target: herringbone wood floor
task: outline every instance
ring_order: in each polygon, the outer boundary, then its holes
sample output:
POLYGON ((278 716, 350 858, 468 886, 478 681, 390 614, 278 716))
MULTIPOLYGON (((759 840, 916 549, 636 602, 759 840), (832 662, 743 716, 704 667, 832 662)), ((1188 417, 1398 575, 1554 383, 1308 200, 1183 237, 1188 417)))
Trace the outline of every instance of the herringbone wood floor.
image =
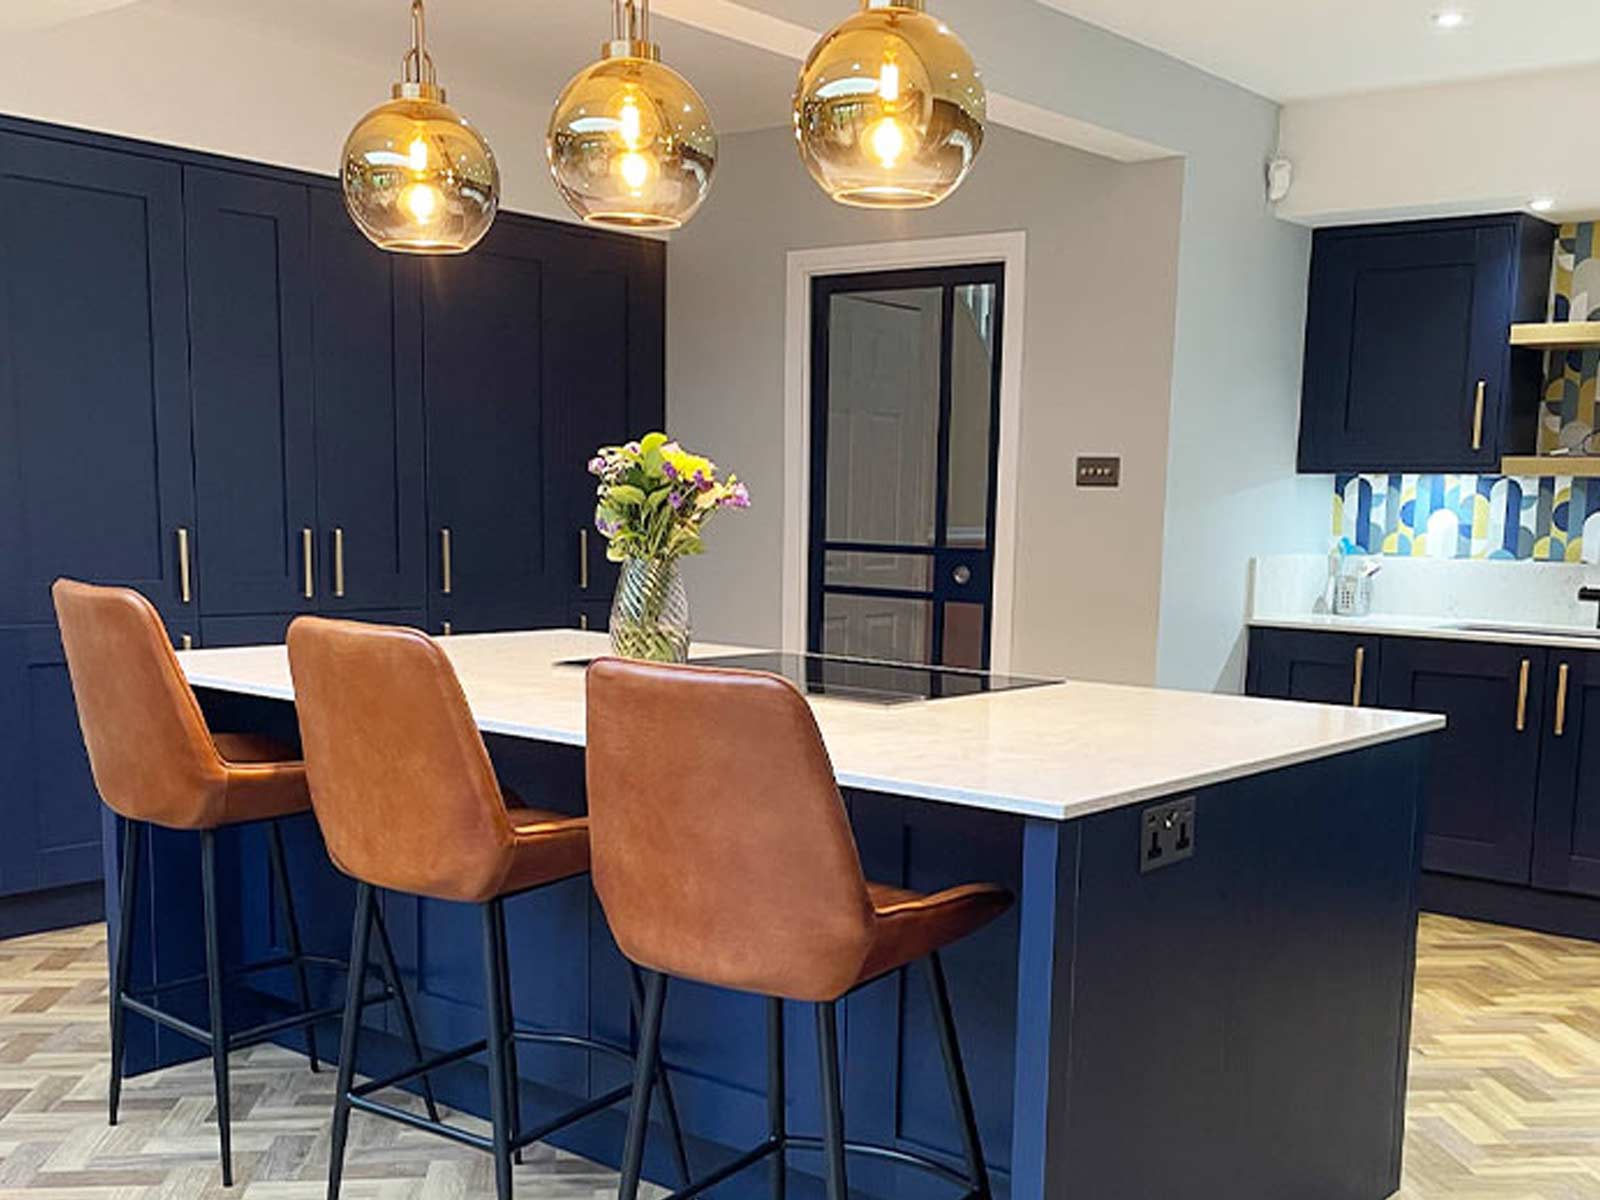
MULTIPOLYGON (((296 1055, 270 1046, 234 1058, 235 1145, 240 1183, 231 1193, 220 1187, 209 1068, 199 1063, 130 1082, 119 1128, 104 1125, 107 1056, 104 928, 96 926, 0 943, 0 1200, 210 1200, 320 1200, 324 1186, 332 1074, 310 1075, 296 1055)), ((1404 1200, 1600 1200, 1600 946, 1429 916, 1421 930, 1404 1200)), ((345 1194, 351 1200, 456 1200, 493 1194, 485 1156, 357 1115, 345 1194)), ((522 1200, 587 1200, 613 1194, 614 1178, 591 1163, 540 1149, 517 1174, 522 1200)))

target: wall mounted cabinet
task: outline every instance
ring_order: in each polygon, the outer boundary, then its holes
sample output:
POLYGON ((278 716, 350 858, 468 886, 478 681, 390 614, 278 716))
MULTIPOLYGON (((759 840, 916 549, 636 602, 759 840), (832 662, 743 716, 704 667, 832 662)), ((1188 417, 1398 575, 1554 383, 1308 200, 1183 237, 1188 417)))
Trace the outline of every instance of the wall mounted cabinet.
POLYGON ((600 540, 581 533, 592 521, 593 485, 585 466, 594 449, 664 424, 664 245, 505 213, 476 253, 425 261, 380 253, 352 228, 333 180, 0 117, 0 512, 0 656, 0 895, 66 888, 100 876, 99 814, 56 632, 48 587, 60 574, 135 587, 156 603, 177 646, 277 641, 296 614, 319 613, 466 631, 565 625, 602 616, 611 588, 600 540), (453 537, 452 589, 444 595, 441 529, 453 537))
POLYGON ((1322 229, 1314 237, 1306 336, 1299 461, 1301 472, 1496 471, 1502 455, 1533 449, 1543 366, 1539 351, 1510 347, 1510 325, 1546 317, 1555 229, 1527 215, 1322 229))

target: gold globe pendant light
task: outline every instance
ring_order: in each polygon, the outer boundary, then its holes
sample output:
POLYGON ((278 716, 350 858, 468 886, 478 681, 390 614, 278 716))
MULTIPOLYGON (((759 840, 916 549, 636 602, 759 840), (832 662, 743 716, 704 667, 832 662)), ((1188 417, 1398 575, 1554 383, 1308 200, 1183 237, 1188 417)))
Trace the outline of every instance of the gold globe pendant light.
POLYGON ((341 175, 345 202, 352 220, 372 242, 387 251, 432 255, 465 253, 481 240, 495 220, 501 183, 497 163, 484 137, 448 105, 426 46, 423 0, 411 0, 413 43, 403 62, 403 79, 393 86, 393 99, 364 115, 344 144, 341 175))
POLYGON ((679 228, 694 215, 708 194, 716 166, 717 138, 706 104, 689 82, 660 61, 660 49, 650 38, 649 0, 614 0, 613 39, 602 48, 602 59, 575 76, 561 93, 547 131, 547 155, 556 186, 571 209, 588 224, 634 230, 679 228))
POLYGON ((980 73, 966 48, 948 26, 926 12, 925 0, 862 0, 860 10, 822 37, 803 68, 794 102, 795 128, 802 160, 823 190, 841 204, 873 208, 922 208, 939 204, 963 182, 982 146, 987 97, 980 73))

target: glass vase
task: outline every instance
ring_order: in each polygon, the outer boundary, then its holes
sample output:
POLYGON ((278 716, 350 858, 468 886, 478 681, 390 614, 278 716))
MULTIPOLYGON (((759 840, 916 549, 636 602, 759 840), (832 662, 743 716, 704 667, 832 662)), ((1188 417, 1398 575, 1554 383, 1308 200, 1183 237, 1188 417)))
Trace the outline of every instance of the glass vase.
POLYGON ((610 621, 610 639, 613 652, 619 657, 665 663, 685 663, 688 658, 691 636, 688 602, 677 558, 663 559, 631 559, 623 561, 610 621))

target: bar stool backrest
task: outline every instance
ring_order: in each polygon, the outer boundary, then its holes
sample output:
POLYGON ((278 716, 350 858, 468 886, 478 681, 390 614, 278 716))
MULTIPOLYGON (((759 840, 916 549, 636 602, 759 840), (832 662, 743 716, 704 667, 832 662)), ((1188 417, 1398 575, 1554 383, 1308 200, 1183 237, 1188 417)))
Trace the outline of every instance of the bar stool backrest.
POLYGON ((372 886, 440 899, 479 902, 498 894, 514 835, 493 768, 450 661, 431 637, 412 629, 302 616, 289 627, 288 647, 313 808, 332 860, 345 873, 372 886))
POLYGON ((126 818, 181 829, 209 828, 219 823, 227 787, 227 773, 196 698, 176 658, 159 615, 149 601, 133 589, 91 585, 63 578, 54 582, 52 593, 80 721, 96 786, 105 804, 126 818))
POLYGON ((601 659, 588 671, 587 771, 593 881, 618 944, 629 958, 648 969, 726 987, 801 1000, 833 1000, 856 982, 873 942, 873 912, 856 845, 828 757, 809 705, 788 681, 766 674, 601 659))

